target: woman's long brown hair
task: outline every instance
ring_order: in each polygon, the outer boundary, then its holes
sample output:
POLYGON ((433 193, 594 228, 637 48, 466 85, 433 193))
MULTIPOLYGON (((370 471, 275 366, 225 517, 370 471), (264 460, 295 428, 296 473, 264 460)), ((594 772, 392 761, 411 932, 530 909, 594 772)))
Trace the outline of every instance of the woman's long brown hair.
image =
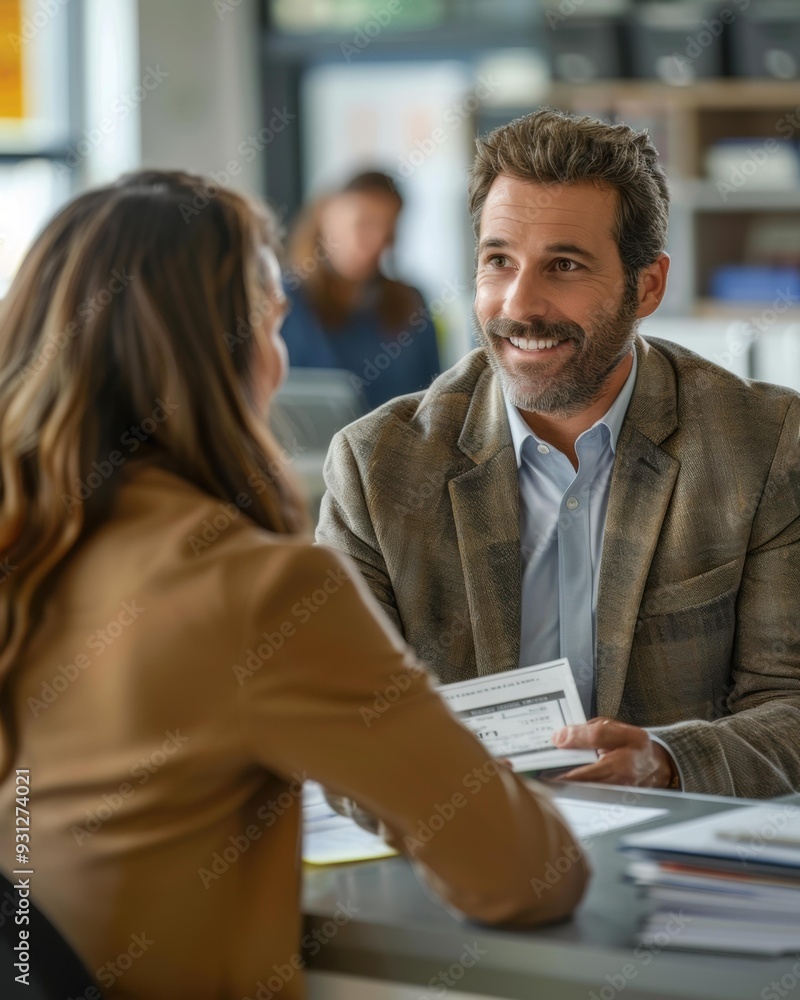
MULTIPOLYGON (((146 440, 142 447, 158 462, 212 496, 241 505, 247 495, 246 514, 261 526, 276 533, 295 533, 309 527, 303 499, 258 408, 252 371, 267 319, 279 308, 264 249, 279 250, 276 220, 265 207, 182 172, 140 172, 76 198, 52 220, 30 250, 0 308, 0 578, 0 696, 34 622, 49 581, 82 537, 107 515, 122 476, 111 457, 128 451, 120 445, 135 427, 146 440)), ((12 735, 5 719, 0 747, 0 774, 10 765, 12 735)))

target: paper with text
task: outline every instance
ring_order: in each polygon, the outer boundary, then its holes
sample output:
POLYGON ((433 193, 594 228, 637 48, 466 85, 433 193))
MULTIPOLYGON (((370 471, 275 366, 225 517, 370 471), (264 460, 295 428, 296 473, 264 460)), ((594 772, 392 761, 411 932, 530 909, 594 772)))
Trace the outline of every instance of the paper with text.
POLYGON ((441 686, 439 691, 462 722, 474 732, 493 756, 508 759, 515 771, 532 771, 579 766, 597 761, 596 750, 557 749, 551 742, 552 733, 566 725, 585 723, 586 718, 567 658, 441 686))

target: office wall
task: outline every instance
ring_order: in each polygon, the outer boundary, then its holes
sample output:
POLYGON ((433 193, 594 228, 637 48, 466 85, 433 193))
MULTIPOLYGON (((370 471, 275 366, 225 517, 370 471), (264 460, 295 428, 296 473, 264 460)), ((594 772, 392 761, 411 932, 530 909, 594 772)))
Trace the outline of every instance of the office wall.
POLYGON ((217 3, 192 0, 139 0, 139 56, 141 77, 160 82, 141 106, 141 141, 142 165, 153 167, 184 168, 203 173, 229 171, 229 163, 235 162, 238 170, 228 181, 233 187, 253 193, 262 193, 263 153, 248 162, 236 149, 260 128, 258 105, 258 61, 257 0, 227 0, 217 3))

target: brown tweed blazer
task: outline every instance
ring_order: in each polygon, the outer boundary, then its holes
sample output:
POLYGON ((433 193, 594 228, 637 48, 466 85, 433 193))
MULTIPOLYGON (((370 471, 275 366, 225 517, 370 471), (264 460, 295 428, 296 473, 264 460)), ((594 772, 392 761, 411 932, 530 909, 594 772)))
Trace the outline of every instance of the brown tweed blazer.
MULTIPOLYGON (((669 747, 683 771, 686 791, 757 797, 784 795, 800 787, 800 395, 787 389, 742 379, 669 342, 637 338, 638 368, 636 384, 617 447, 604 540, 597 613, 597 712, 653 730, 669 747)), ((326 486, 317 538, 353 556, 379 601, 413 648, 445 683, 518 667, 521 614, 521 571, 517 467, 501 391, 481 348, 438 378, 426 392, 396 399, 344 429, 334 438, 325 468, 326 486)))

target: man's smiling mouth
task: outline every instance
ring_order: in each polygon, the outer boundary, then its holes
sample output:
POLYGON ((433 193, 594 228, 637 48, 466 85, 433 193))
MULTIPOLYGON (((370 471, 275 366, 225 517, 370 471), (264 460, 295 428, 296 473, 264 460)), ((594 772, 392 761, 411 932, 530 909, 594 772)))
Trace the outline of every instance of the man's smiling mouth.
POLYGON ((566 341, 553 338, 529 338, 513 336, 508 338, 509 342, 515 347, 521 350, 531 352, 535 352, 553 349, 566 342, 566 341))

